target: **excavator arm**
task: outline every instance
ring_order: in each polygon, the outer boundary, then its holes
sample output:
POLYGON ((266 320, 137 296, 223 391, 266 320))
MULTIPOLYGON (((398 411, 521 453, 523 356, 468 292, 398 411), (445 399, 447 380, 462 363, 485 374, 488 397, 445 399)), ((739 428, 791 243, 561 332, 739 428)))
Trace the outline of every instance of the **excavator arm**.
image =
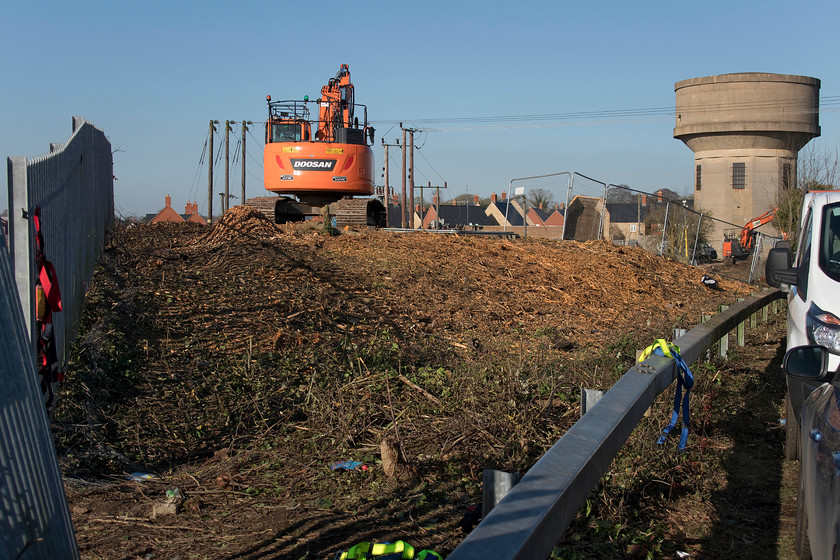
POLYGON ((742 228, 740 238, 741 245, 748 251, 753 249, 755 237, 755 229, 773 220, 774 219, 777 208, 773 208, 764 214, 750 221, 742 228))
POLYGON ((342 64, 335 77, 329 80, 328 84, 322 86, 321 92, 319 118, 318 139, 328 142, 335 142, 338 127, 348 128, 352 126, 354 117, 353 113, 355 104, 354 97, 354 87, 350 80, 350 72, 347 64, 342 64))

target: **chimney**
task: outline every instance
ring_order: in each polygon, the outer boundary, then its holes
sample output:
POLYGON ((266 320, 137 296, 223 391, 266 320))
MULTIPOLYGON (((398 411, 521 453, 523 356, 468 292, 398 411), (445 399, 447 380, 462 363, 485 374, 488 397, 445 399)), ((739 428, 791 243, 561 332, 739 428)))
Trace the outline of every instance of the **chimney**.
POLYGON ((501 201, 504 202, 506 201, 506 192, 504 191, 502 191, 501 196, 501 201))
POLYGON ((543 210, 543 204, 541 201, 539 204, 539 210, 543 210))
POLYGON ((565 204, 566 203, 562 202, 558 204, 558 210, 563 210, 565 208, 565 204))
POLYGON ((661 203, 663 202, 663 191, 660 189, 656 194, 658 198, 658 202, 661 203))
POLYGON ((480 201, 479 195, 477 194, 475 194, 474 197, 474 205, 478 206, 480 201))
POLYGON ((644 193, 641 197, 641 205, 643 206, 647 206, 647 195, 645 194, 644 193))
POLYGON ((192 213, 192 204, 191 202, 187 202, 185 206, 185 214, 189 214, 188 215, 192 213))
POLYGON ((494 191, 491 195, 491 203, 496 203, 497 201, 497 196, 495 192, 494 191))
POLYGON ((167 194, 165 197, 165 204, 167 207, 171 207, 171 196, 167 194))

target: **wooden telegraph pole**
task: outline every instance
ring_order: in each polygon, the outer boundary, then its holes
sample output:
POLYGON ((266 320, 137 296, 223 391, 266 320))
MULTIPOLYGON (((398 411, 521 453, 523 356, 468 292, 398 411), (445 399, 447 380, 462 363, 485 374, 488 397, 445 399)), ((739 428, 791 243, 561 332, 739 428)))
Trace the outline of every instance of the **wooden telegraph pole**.
POLYGON ((389 227, 390 223, 389 214, 390 198, 389 175, 389 157, 388 150, 390 145, 385 142, 384 137, 381 141, 384 148, 384 165, 383 169, 384 175, 384 201, 386 213, 386 227, 389 227))
POLYGON ((399 124, 402 130, 402 188, 401 211, 401 228, 406 229, 407 208, 406 210, 407 202, 406 177, 406 129, 402 128, 402 123, 399 124))
POLYGON ((413 221, 415 200, 414 195, 414 135, 415 129, 409 129, 409 135, 410 151, 409 155, 410 159, 409 183, 410 193, 409 222, 409 228, 415 229, 414 219, 413 221))
POLYGON ((225 165, 225 183, 224 196, 222 202, 222 212, 224 213, 228 210, 229 202, 229 133, 231 129, 229 120, 225 120, 225 156, 226 160, 225 165))
POLYGON ((248 131, 248 125, 253 125, 253 122, 242 120, 242 130, 241 137, 242 151, 241 156, 242 162, 241 185, 241 204, 245 205, 246 195, 246 169, 245 165, 246 147, 246 131, 248 131))
POLYGON ((214 162, 213 147, 213 141, 215 129, 215 124, 218 124, 218 121, 210 120, 209 139, 209 148, 208 171, 208 216, 207 220, 208 224, 212 223, 213 211, 213 166, 214 162))

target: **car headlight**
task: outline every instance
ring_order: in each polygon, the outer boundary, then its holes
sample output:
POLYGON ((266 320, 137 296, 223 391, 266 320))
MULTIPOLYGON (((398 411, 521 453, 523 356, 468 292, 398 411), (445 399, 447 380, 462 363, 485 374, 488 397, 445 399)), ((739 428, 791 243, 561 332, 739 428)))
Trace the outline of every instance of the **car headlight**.
POLYGON ((840 354, 840 319, 833 314, 822 310, 814 304, 812 304, 806 316, 806 330, 809 341, 813 344, 823 346, 831 352, 840 354))

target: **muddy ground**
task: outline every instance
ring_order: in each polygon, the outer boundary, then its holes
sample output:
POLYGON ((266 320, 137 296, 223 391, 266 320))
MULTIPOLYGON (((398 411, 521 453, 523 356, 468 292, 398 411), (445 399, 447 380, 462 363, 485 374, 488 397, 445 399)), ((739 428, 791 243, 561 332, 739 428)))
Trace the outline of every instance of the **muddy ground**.
MULTIPOLYGON (((329 558, 359 541, 403 539, 418 547, 450 553, 464 537, 464 515, 480 501, 481 470, 489 468, 524 472, 578 417, 581 388, 607 389, 633 362, 635 351, 749 293, 752 287, 722 278, 718 291, 701 285, 702 270, 662 260, 641 250, 596 242, 561 242, 347 231, 334 236, 308 226, 276 226, 251 211, 237 206, 211 228, 192 224, 146 225, 115 232, 88 293, 85 319, 53 425, 82 558, 329 558), (331 470, 330 465, 351 459, 367 468, 331 470)), ((555 552, 555 558, 668 557, 727 558, 745 542, 758 553, 786 551, 787 522, 765 525, 768 513, 785 520, 779 486, 790 467, 781 462, 778 362, 784 324, 755 330, 752 347, 735 351, 741 361, 699 365, 697 396, 691 405, 697 423, 685 455, 654 443, 670 407, 670 395, 659 398, 555 552), (760 449, 772 474, 755 478, 757 463, 737 464, 760 449), (758 434, 741 441, 744 426, 756 427, 758 434), (765 495, 775 483, 777 500, 765 495)))

